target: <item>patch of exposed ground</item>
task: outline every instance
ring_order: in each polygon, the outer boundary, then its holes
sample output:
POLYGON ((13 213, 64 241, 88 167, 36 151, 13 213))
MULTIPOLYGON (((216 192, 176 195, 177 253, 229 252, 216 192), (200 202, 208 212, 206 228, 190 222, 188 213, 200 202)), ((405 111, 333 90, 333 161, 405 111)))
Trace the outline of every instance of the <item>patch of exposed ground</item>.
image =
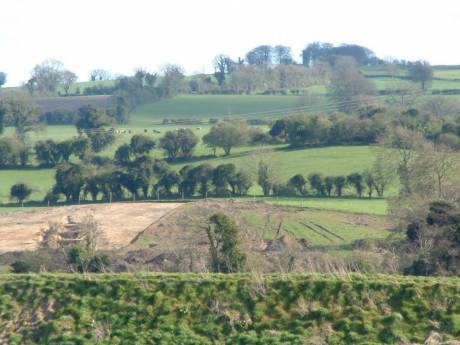
POLYGON ((221 211, 233 217, 240 230, 241 244, 251 263, 271 260, 277 255, 282 259, 286 259, 288 255, 305 253, 312 250, 315 246, 324 244, 334 246, 349 244, 356 238, 385 238, 388 234, 390 224, 384 217, 360 215, 356 216, 334 211, 324 211, 301 208, 278 206, 260 201, 256 202, 228 199, 230 200, 211 200, 189 203, 173 210, 138 234, 129 246, 123 249, 126 261, 130 265, 146 268, 153 271, 204 271, 208 257, 208 241, 205 229, 211 215, 221 211))
POLYGON ((77 222, 88 216, 93 216, 104 235, 106 242, 104 249, 116 249, 128 245, 138 233, 172 210, 182 205, 182 203, 115 203, 111 204, 97 204, 54 207, 30 211, 0 214, 0 253, 14 251, 35 250, 41 238, 41 232, 51 223, 57 223, 66 224, 70 221, 77 222))

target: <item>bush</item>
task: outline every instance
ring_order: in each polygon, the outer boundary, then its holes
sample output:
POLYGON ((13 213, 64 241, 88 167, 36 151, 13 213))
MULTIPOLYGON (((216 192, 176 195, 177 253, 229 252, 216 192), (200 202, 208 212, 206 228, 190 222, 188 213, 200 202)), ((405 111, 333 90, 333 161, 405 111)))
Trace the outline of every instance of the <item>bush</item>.
POLYGON ((53 111, 47 112, 41 115, 40 120, 45 123, 49 125, 74 125, 77 119, 77 114, 75 111, 65 110, 55 110, 53 111))
POLYGON ((25 184, 23 183, 20 183, 13 185, 10 190, 10 197, 15 199, 23 206, 24 201, 31 195, 32 191, 32 189, 25 184))
POLYGON ((18 260, 19 261, 16 261, 11 265, 13 274, 14 273, 26 273, 31 272, 31 265, 28 263, 27 262, 18 260))
POLYGON ((298 196, 297 190, 292 186, 287 184, 283 184, 281 183, 279 184, 274 184, 272 187, 273 195, 279 197, 289 197, 298 196))
POLYGON ((240 249, 239 229, 237 227, 233 219, 222 213, 217 213, 210 217, 210 223, 206 230, 210 246, 211 262, 211 267, 213 272, 222 273, 234 273, 243 271, 246 263, 246 256, 240 249))

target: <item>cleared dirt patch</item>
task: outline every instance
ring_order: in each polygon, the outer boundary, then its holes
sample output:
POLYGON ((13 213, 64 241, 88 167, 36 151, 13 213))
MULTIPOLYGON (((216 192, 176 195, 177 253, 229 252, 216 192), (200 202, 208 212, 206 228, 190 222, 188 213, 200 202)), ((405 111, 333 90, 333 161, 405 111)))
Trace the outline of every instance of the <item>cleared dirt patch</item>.
POLYGON ((116 203, 112 204, 78 205, 72 206, 54 207, 31 211, 0 214, 0 254, 11 251, 34 250, 39 242, 41 230, 48 227, 49 222, 54 222, 67 224, 70 216, 74 222, 88 216, 93 216, 102 230, 107 241, 107 249, 115 249, 127 245, 140 232, 172 210, 182 205, 182 203, 116 203))
POLYGON ((390 234, 388 221, 383 217, 363 215, 355 219, 346 214, 334 211, 325 211, 275 205, 268 203, 227 199, 192 202, 170 212, 159 220, 153 223, 135 237, 129 246, 123 248, 126 262, 135 270, 139 267, 146 270, 157 271, 206 271, 209 253, 209 242, 205 230, 210 216, 215 213, 222 212, 232 217, 240 230, 241 249, 247 254, 251 267, 260 271, 275 271, 285 264, 277 262, 296 255, 301 260, 305 259, 309 250, 326 249, 337 250, 341 246, 350 246, 354 240, 368 238, 384 238, 390 234))

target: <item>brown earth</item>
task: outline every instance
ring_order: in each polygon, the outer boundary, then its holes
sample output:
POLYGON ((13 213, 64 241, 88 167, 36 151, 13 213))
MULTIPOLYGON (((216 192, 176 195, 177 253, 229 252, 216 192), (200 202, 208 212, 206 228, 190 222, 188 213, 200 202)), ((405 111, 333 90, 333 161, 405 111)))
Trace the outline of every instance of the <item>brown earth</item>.
MULTIPOLYGON (((241 247, 248 257, 248 263, 252 270, 269 272, 289 268, 290 262, 294 256, 300 258, 297 262, 301 260, 318 260, 310 256, 316 254, 307 240, 298 237, 289 228, 288 220, 305 214, 308 210, 292 207, 275 205, 260 201, 256 202, 228 199, 226 200, 211 200, 189 203, 168 213, 163 217, 149 226, 135 237, 129 246, 123 248, 120 254, 123 256, 129 270, 168 271, 186 271, 206 272, 209 260, 209 242, 206 232, 210 216, 218 212, 222 212, 231 216, 240 230, 241 247)), ((386 221, 378 217, 362 215, 356 218, 334 212, 327 212, 332 216, 341 216, 343 223, 353 223, 375 225, 378 230, 387 226, 386 221)), ((296 267, 304 271, 306 267, 296 267)), ((303 262, 303 266, 312 264, 303 262)))
POLYGON ((0 214, 0 253, 15 251, 32 250, 36 249, 41 237, 41 231, 47 228, 50 223, 58 223, 67 224, 69 220, 77 222, 88 216, 93 216, 104 235, 106 242, 104 249, 116 249, 128 245, 138 233, 159 219, 170 211, 182 205, 182 203, 115 203, 111 204, 100 204, 54 207, 31 211, 8 213, 0 214))

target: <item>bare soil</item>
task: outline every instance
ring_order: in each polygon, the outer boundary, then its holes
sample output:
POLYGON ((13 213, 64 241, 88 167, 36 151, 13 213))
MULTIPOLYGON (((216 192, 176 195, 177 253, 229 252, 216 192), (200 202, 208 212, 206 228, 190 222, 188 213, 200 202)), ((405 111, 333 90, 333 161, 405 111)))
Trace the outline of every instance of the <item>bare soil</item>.
POLYGON ((106 240, 106 249, 117 249, 129 244, 137 234, 158 220, 170 211, 182 205, 182 203, 115 203, 111 204, 100 204, 54 207, 31 211, 0 214, 0 253, 14 251, 35 250, 41 238, 41 231, 51 223, 59 223, 66 224, 70 221, 76 222, 88 216, 93 216, 103 233, 106 240))
MULTIPOLYGON (((233 218, 240 231, 241 248, 248 255, 248 265, 255 270, 268 272, 279 271, 281 266, 285 268, 292 265, 284 262, 295 256, 305 260, 312 247, 308 240, 298 237, 288 229, 289 225, 286 221, 297 217, 308 211, 304 209, 274 205, 264 202, 258 202, 235 200, 211 200, 192 202, 173 210, 157 221, 153 223, 135 237, 129 246, 123 248, 121 252, 127 264, 132 270, 167 271, 175 272, 180 271, 206 272, 209 256, 209 241, 206 233, 209 217, 218 212, 223 212, 233 218)), ((374 226, 378 229, 385 228, 387 224, 383 217, 367 216, 358 216, 326 211, 329 217, 338 217, 344 224, 363 224, 374 226)), ((328 236, 337 236, 330 230, 319 225, 328 236)), ((341 242, 339 237, 335 242, 341 242)))

